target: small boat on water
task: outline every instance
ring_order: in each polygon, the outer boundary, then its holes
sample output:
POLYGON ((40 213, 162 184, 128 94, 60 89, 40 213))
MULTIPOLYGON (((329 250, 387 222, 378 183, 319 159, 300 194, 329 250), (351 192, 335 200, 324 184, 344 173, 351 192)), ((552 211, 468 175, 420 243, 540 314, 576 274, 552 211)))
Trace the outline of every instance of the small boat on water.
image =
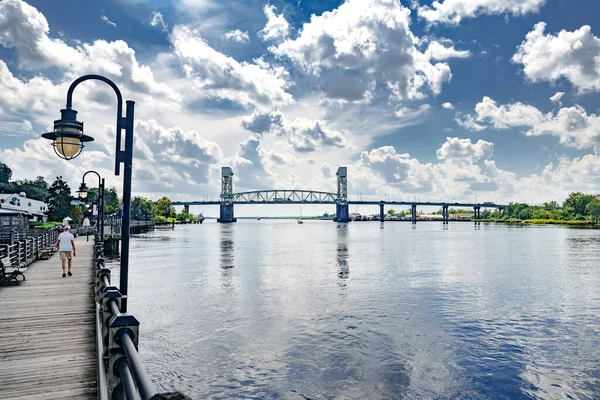
POLYGON ((303 224, 303 222, 300 218, 299 220, 297 220, 298 225, 299 224, 303 224))

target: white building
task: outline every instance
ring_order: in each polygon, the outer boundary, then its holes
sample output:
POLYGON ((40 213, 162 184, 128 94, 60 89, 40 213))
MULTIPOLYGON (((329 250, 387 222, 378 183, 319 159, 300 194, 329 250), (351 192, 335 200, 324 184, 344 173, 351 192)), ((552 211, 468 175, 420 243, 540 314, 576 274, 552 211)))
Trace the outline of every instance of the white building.
POLYGON ((29 215, 30 221, 41 221, 45 222, 47 219, 46 213, 48 212, 48 206, 45 202, 33 199, 27 198, 25 192, 18 193, 20 194, 14 193, 9 194, 5 193, 0 193, 0 208, 7 210, 13 210, 24 211, 29 215))

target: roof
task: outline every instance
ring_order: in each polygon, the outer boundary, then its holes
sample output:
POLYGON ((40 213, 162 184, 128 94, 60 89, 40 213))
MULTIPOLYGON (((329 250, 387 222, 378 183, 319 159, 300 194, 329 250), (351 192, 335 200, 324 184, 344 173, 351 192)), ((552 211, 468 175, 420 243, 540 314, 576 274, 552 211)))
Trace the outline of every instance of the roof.
POLYGON ((0 208, 0 215, 31 215, 26 211, 24 210, 14 209, 0 208))

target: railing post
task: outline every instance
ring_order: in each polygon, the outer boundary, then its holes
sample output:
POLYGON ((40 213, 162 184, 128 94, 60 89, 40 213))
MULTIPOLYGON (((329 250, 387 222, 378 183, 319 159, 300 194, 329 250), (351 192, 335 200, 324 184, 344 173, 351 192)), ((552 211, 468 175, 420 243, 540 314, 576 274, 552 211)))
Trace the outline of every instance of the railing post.
POLYGON ((138 345, 139 329, 139 323, 136 318, 128 314, 119 314, 112 316, 108 322, 109 326, 108 333, 108 360, 107 383, 109 393, 112 393, 121 383, 121 379, 118 367, 118 363, 122 358, 126 358, 124 350, 121 341, 119 337, 123 329, 131 338, 137 350, 138 345))

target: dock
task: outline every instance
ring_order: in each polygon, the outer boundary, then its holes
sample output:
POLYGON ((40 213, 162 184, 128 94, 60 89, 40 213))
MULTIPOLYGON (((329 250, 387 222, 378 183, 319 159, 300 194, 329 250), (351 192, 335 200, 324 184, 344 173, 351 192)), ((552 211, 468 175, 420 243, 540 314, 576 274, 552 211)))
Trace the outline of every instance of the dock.
POLYGON ((18 285, 5 285, 0 287, 0 399, 48 400, 53 399, 97 399, 97 354, 94 291, 94 247, 93 236, 88 243, 85 236, 76 238, 77 257, 73 260, 72 277, 62 278, 59 255, 55 253, 49 260, 39 260, 30 265, 25 274, 27 280, 18 285))

